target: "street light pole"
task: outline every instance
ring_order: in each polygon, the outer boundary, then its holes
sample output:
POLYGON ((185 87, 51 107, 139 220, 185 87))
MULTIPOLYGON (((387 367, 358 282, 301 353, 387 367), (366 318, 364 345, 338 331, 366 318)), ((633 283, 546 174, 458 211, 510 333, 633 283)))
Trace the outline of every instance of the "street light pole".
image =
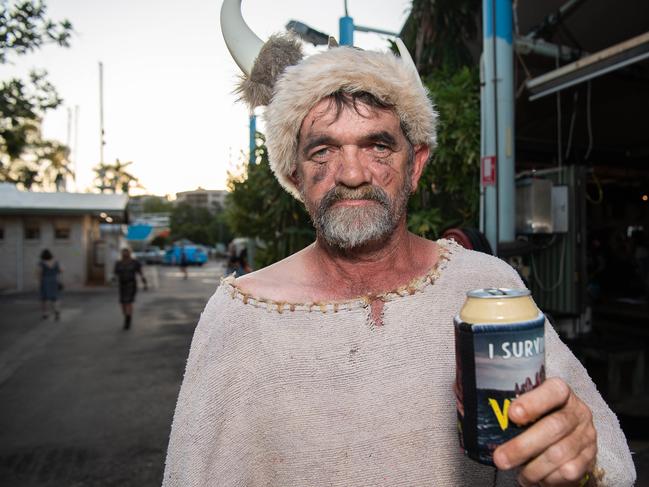
POLYGON ((256 145, 256 117, 254 113, 251 113, 249 119, 249 165, 256 165, 256 157, 255 153, 256 145))

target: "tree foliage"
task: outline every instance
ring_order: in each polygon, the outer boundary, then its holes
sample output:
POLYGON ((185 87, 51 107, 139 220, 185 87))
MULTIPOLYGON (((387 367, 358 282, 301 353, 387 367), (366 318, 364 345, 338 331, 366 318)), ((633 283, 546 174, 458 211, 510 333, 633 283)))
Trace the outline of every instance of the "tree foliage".
MULTIPOLYGON (((69 150, 62 143, 43 139, 40 132, 41 122, 46 112, 59 107, 62 101, 54 87, 47 79, 44 71, 32 70, 28 80, 13 78, 0 82, 0 181, 14 182, 28 189, 36 185, 46 188, 64 189, 66 177, 72 175, 69 165, 69 150)), ((6 64, 11 54, 22 55, 35 50, 49 42, 54 42, 62 46, 67 46, 72 32, 72 25, 66 20, 55 22, 46 17, 46 6, 43 2, 23 1, 16 3, 3 2, 0 6, 0 64, 6 64)))
POLYGON ((231 235, 225 222, 223 212, 211 212, 205 208, 198 208, 186 203, 180 203, 173 208, 170 217, 171 240, 178 240, 183 238, 191 240, 193 242, 211 246, 218 242, 225 243, 231 239, 231 235))
POLYGON ((476 41, 479 33, 479 29, 481 6, 481 0, 413 0, 411 13, 402 30, 401 36, 411 53, 420 73, 425 76, 438 69, 455 70, 473 63, 470 44, 476 41))
POLYGON ((144 213, 171 213, 174 207, 173 203, 166 198, 158 197, 144 197, 144 200, 142 206, 144 213))
POLYGON ((114 164, 105 163, 101 163, 92 169, 96 172, 95 183, 95 187, 99 189, 102 193, 105 192, 129 194, 130 190, 136 188, 142 188, 138 178, 126 170, 134 161, 122 162, 117 158, 114 164))
POLYGON ((230 192, 226 201, 225 220, 234 236, 255 238, 264 244, 255 253, 255 268, 268 265, 302 249, 314 240, 315 234, 303 204, 295 199, 280 186, 270 169, 264 136, 257 132, 255 155, 257 164, 246 166, 245 172, 237 175, 230 173, 228 177, 228 188, 230 192))
POLYGON ((0 64, 6 63, 10 54, 23 55, 38 49, 47 43, 55 43, 64 47, 69 47, 69 42, 73 29, 72 25, 68 20, 54 21, 47 17, 47 5, 40 1, 23 0, 18 2, 1 2, 0 7, 0 64))
POLYGON ((479 79, 475 69, 464 67, 452 73, 442 71, 428 78, 426 83, 439 113, 437 148, 433 150, 432 157, 422 176, 416 193, 410 201, 409 210, 409 227, 411 231, 429 238, 437 238, 444 229, 449 227, 476 226, 479 201, 480 118, 479 79))
POLYGON ((476 62, 471 51, 472 45, 479 46, 481 0, 413 0, 411 13, 401 33, 402 38, 410 51, 429 91, 439 114, 437 149, 433 150, 431 160, 424 172, 416 195, 411 199, 409 207, 409 227, 412 231, 428 238, 437 238, 444 229, 453 226, 477 226, 479 198, 480 130, 480 118, 479 77, 476 62))

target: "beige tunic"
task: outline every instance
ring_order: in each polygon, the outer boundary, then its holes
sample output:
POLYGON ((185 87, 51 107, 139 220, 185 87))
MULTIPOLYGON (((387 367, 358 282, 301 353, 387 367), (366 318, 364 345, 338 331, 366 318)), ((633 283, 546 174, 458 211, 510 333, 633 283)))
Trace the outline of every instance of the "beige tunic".
MULTIPOLYGON (((483 287, 523 287, 519 277, 511 268, 496 258, 463 249, 449 242, 440 242, 447 251, 439 266, 411 286, 386 295, 381 327, 371 321, 366 300, 321 304, 287 304, 265 301, 241 294, 227 278, 211 298, 196 328, 173 423, 163 483, 164 487, 221 486, 471 486, 516 485, 513 472, 500 472, 466 458, 458 446, 453 385, 455 368, 452 318, 462 306, 467 290, 483 287)), ((628 447, 617 420, 601 398, 582 366, 546 323, 546 359, 548 376, 561 376, 592 409, 598 432, 598 464, 605 472, 605 486, 631 487, 636 476, 628 447)))

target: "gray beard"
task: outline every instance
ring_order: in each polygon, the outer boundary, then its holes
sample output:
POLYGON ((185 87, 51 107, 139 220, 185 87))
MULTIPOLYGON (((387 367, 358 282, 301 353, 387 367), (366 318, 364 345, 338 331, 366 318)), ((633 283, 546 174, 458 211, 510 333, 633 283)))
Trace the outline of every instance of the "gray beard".
POLYGON ((363 246, 367 244, 384 240, 392 234, 405 211, 410 190, 409 178, 393 202, 384 190, 375 186, 365 186, 354 189, 338 186, 327 192, 318 205, 312 213, 312 219, 317 232, 330 246, 344 250, 349 250, 363 246), (357 206, 343 206, 331 207, 338 201, 346 199, 359 199, 375 201, 376 204, 357 206))

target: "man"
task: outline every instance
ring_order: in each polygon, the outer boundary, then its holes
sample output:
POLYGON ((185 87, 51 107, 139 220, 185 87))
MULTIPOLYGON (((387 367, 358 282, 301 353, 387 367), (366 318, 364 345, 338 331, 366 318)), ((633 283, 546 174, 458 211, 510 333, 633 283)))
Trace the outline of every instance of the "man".
MULTIPOLYGON (((518 485, 632 485, 635 475, 628 448, 615 418, 576 359, 546 324, 547 382, 513 402, 509 414, 512 422, 531 425, 527 431, 497 449, 493 457, 499 470, 473 462, 459 450, 455 420, 453 334, 452 318, 462 305, 467 290, 483 287, 523 287, 515 272, 496 258, 462 249, 449 241, 430 242, 406 231, 406 206, 435 144, 435 113, 411 63, 391 54, 336 47, 303 60, 293 52, 279 56, 292 41, 275 37, 262 49, 252 67, 238 60, 250 77, 242 87, 250 104, 267 104, 267 141, 272 169, 282 185, 306 205, 317 232, 316 243, 280 262, 242 277, 225 279, 205 309, 195 334, 173 424, 163 485, 167 486, 232 485, 418 485, 447 486, 518 485), (283 70, 262 66, 267 60, 291 60, 283 70)), ((242 37, 228 46, 247 44, 242 37)), ((222 14, 223 31, 229 30, 222 14)))
POLYGON ((124 318, 123 330, 130 329, 132 320, 133 306, 137 289, 137 282, 136 275, 139 275, 145 290, 147 289, 147 282, 142 270, 140 262, 132 258, 130 249, 124 247, 121 252, 121 259, 116 262, 114 268, 114 274, 117 278, 119 289, 119 298, 124 318))

